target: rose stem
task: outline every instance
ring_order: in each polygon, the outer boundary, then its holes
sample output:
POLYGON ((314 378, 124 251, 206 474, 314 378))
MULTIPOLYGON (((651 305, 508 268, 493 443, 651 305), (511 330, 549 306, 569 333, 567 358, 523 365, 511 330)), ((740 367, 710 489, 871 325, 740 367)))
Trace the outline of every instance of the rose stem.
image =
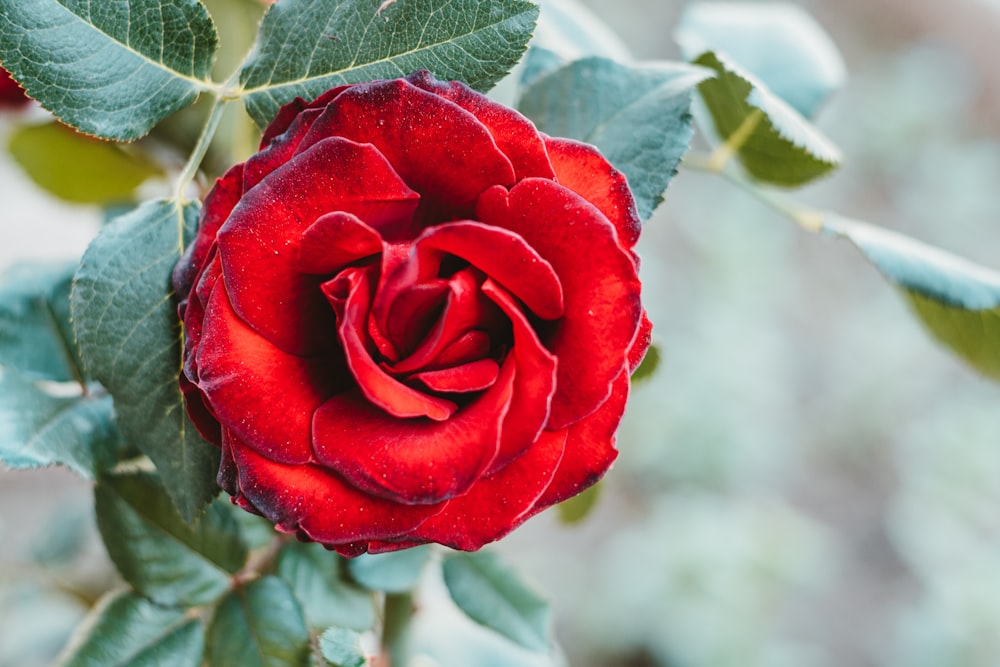
POLYGON ((410 623, 414 609, 413 595, 410 591, 405 593, 389 593, 385 594, 383 629, 382 627, 382 660, 377 663, 382 667, 407 667, 410 632, 410 623))

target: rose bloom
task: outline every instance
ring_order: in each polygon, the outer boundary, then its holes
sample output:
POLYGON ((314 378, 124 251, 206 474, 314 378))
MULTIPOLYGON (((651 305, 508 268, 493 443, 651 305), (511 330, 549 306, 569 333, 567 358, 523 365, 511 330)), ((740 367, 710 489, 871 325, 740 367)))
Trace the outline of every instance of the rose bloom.
POLYGON ((648 347, 650 326, 642 307, 634 252, 641 225, 626 180, 591 146, 541 135, 528 119, 457 82, 443 83, 422 71, 406 78, 337 87, 309 103, 299 99, 283 107, 264 134, 260 151, 219 179, 203 205, 199 233, 173 272, 185 334, 182 386, 190 416, 203 435, 223 449, 218 482, 242 508, 347 556, 400 549, 431 542, 471 551, 506 534, 530 516, 593 485, 615 460, 614 436, 628 393, 630 375, 648 347))
POLYGON ((26 105, 31 101, 24 91, 5 69, 0 68, 0 108, 18 108, 26 105))

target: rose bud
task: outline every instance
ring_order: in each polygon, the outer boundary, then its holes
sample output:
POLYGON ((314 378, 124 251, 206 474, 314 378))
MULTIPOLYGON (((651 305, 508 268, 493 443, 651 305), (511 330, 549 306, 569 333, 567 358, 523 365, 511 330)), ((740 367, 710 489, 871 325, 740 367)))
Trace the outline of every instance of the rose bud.
POLYGON ((282 108, 265 132, 259 152, 221 177, 203 203, 199 233, 173 272, 185 334, 181 383, 190 416, 204 436, 223 449, 218 481, 240 507, 347 556, 396 550, 430 542, 471 551, 503 536, 534 514, 590 487, 607 471, 616 457, 615 438, 633 371, 649 344, 649 323, 642 308, 635 246, 641 226, 626 180, 590 145, 541 135, 528 119, 457 82, 441 83, 425 71, 400 79, 341 86, 308 103, 298 98, 282 108))

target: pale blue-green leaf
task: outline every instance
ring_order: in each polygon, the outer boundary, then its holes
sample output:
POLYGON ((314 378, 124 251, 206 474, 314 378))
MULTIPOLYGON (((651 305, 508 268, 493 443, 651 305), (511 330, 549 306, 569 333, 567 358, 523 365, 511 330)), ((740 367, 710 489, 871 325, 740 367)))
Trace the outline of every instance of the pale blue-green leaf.
POLYGON ((812 16, 799 6, 780 2, 700 2, 689 5, 683 13, 675 31, 675 38, 685 59, 693 61, 708 50, 721 53, 765 84, 772 93, 786 102, 806 119, 813 117, 830 94, 842 85, 846 74, 844 63, 833 41, 812 16))
POLYGON ((586 7, 575 0, 539 0, 541 10, 536 29, 525 58, 521 76, 521 84, 526 87, 539 77, 550 72, 572 61, 591 56, 599 56, 622 62, 630 62, 631 56, 626 45, 606 24, 586 7))
POLYGON ((18 264, 5 271, 0 279, 0 366, 14 369, 25 377, 58 381, 79 381, 84 377, 70 322, 70 288, 76 262, 66 264, 18 264))
POLYGON ((170 273, 194 230, 199 208, 195 203, 182 206, 170 201, 150 201, 104 227, 85 253, 74 280, 71 302, 74 328, 87 369, 113 394, 119 425, 126 438, 150 458, 156 466, 171 497, 186 520, 192 520, 218 491, 215 476, 219 460, 219 450, 204 441, 188 418, 178 384, 181 353, 181 333, 170 273))
POLYGON ((892 231, 861 222, 836 216, 827 216, 824 221, 824 231, 850 240, 875 267, 892 283, 899 288, 915 313, 935 338, 979 371, 993 379, 1000 380, 1000 272, 994 271, 892 231))
POLYGON ((700 83, 699 91, 711 117, 719 140, 732 145, 741 164, 755 180, 783 186, 799 186, 828 173, 838 166, 842 160, 839 150, 814 126, 793 108, 770 92, 764 84, 721 53, 705 52, 696 59, 695 63, 714 70, 717 75, 700 83))
POLYGON ((470 619, 506 637, 517 644, 536 652, 546 652, 550 650, 550 608, 547 602, 523 582, 515 571, 501 562, 496 555, 487 552, 451 554, 444 559, 443 566, 444 581, 454 602, 470 619))
POLYGON ((53 0, 0 0, 0 60, 31 96, 66 123, 86 133, 110 139, 133 140, 147 133, 157 122, 193 101, 201 91, 208 89, 211 65, 218 40, 211 18, 200 0, 53 0))
POLYGON ((93 479, 116 464, 120 454, 125 450, 125 444, 113 421, 111 396, 100 394, 100 386, 91 385, 92 394, 83 396, 81 387, 71 384, 67 386, 35 381, 21 376, 11 369, 0 367, 0 461, 12 469, 62 465, 87 478, 93 479))
POLYGON ((362 667, 367 664, 367 659, 360 645, 360 636, 354 631, 342 628, 330 628, 323 633, 320 638, 320 648, 322 655, 326 662, 334 667, 362 667))
POLYGON ((634 196, 640 217, 645 221, 662 200, 664 192, 689 145, 693 132, 690 110, 694 87, 709 74, 705 70, 680 63, 651 63, 627 65, 595 57, 576 61, 538 80, 526 90, 519 103, 519 109, 536 123, 540 130, 552 136, 567 137, 594 144, 616 168, 624 172, 634 196))
POLYGON ((380 554, 364 554, 348 561, 348 569, 353 579, 363 586, 371 590, 393 593, 399 593, 411 590, 415 587, 430 556, 430 549, 427 545, 404 550, 380 554))
POLYGON ((293 542, 283 548, 278 558, 276 574, 289 584, 301 604, 309 627, 319 629, 334 626, 362 631, 373 627, 376 618, 373 595, 347 580, 345 559, 317 544, 293 542))
POLYGON ((243 566, 247 555, 238 526, 230 510, 217 499, 193 524, 184 521, 156 477, 147 473, 130 473, 103 477, 94 490, 97 522, 108 553, 125 580, 143 595, 160 604, 194 606, 209 603, 221 597, 231 586, 231 576, 243 566))
POLYGON ((440 79, 458 79, 481 91, 488 90, 518 62, 529 40, 538 14, 537 6, 526 0, 402 0, 380 9, 381 0, 282 0, 271 7, 263 19, 256 47, 239 73, 247 110, 261 128, 272 120, 280 106, 298 97, 312 99, 337 85, 404 76, 420 69, 427 69, 440 79))
POLYGON ((219 603, 209 628, 206 656, 211 667, 307 667, 310 655, 309 634, 303 614, 290 588, 282 580, 272 576, 265 576, 233 591, 219 603))
POLYGON ((201 665, 204 646, 204 628, 197 619, 188 617, 184 610, 162 607, 130 591, 108 594, 90 614, 87 622, 81 626, 59 661, 60 667, 195 667, 201 665))

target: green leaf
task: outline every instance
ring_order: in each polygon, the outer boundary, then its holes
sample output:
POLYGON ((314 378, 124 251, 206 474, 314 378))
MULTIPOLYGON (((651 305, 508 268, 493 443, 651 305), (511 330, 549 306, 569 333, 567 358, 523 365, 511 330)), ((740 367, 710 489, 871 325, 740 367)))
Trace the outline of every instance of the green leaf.
POLYGON ((91 385, 92 394, 83 395, 80 386, 70 386, 76 393, 63 391, 64 387, 47 385, 30 380, 9 369, 0 367, 0 461, 12 469, 33 468, 52 465, 63 465, 84 477, 93 479, 116 464, 125 444, 113 421, 111 396, 100 394, 100 386, 91 385))
POLYGON ((348 561, 348 570, 355 581, 371 590, 393 593, 401 593, 414 589, 430 556, 430 547, 422 546, 404 550, 380 554, 364 554, 348 561))
POLYGON ((209 628, 207 658, 211 667, 304 667, 309 664, 310 649, 308 632, 302 612, 287 584, 272 576, 266 576, 230 593, 219 605, 209 628))
POLYGON ((996 272, 894 232, 865 223, 829 215, 823 225, 824 231, 850 240, 875 267, 892 283, 898 287, 921 321, 936 338, 979 371, 996 380, 1000 380, 1000 272, 996 272))
POLYGON ((72 202, 90 204, 108 204, 130 199, 135 189, 145 180, 162 172, 157 166, 139 152, 125 149, 118 145, 83 135, 60 123, 49 123, 22 126, 11 135, 8 148, 14 159, 37 185, 59 198, 72 202))
POLYGON ((716 77, 699 84, 699 91, 711 117, 720 140, 726 144, 722 149, 727 159, 734 152, 748 173, 758 181, 785 186, 800 186, 831 171, 841 163, 840 151, 816 128, 792 107, 769 91, 765 85, 721 53, 705 52, 693 62, 716 71, 716 77))
POLYGON ((184 522, 156 477, 147 473, 131 473, 104 477, 95 488, 95 500, 98 526, 110 557, 125 580, 143 595, 161 604, 195 606, 214 601, 231 588, 231 575, 243 566, 248 553, 240 538, 239 527, 229 510, 217 499, 194 524, 184 522))
POLYGON ((420 69, 428 69, 440 79, 459 79, 478 90, 488 90, 517 63, 526 46, 538 15, 538 7, 526 0, 402 0, 380 10, 380 0, 282 0, 272 6, 264 17, 255 49, 241 71, 240 78, 247 110, 260 127, 267 125, 281 106, 298 96, 310 100, 336 85, 404 76, 420 69))
POLYGON ((122 0, 95 2, 88 0, 0 0, 0 60, 30 95, 67 124, 89 134, 111 139, 133 140, 147 133, 157 122, 193 101, 201 91, 210 89, 208 79, 218 39, 209 14, 199 0, 122 0))
POLYGON ((178 384, 181 354, 180 325, 170 283, 171 271, 194 230, 199 206, 192 204, 181 206, 169 201, 147 202, 103 228, 87 250, 75 277, 71 301, 74 328, 87 368, 114 396, 119 425, 126 438, 154 461, 169 494, 185 519, 191 521, 218 490, 215 480, 220 451, 203 440, 187 416, 178 384))
POLYGON ((454 602, 470 619, 506 637, 512 641, 530 650, 543 653, 549 651, 550 611, 549 604, 522 582, 516 572, 505 565, 493 554, 486 552, 453 554, 445 558, 443 565, 444 581, 454 602))
POLYGON ((630 379, 633 386, 637 383, 643 382, 649 380, 655 373, 659 367, 661 362, 661 354, 658 346, 655 343, 650 345, 643 360, 633 373, 630 379))
POLYGON ((603 486, 599 481, 585 490, 581 493, 557 505, 558 517, 561 522, 568 525, 580 523, 589 515, 596 506, 601 493, 603 486))
POLYGON ((663 194, 690 142, 693 132, 690 110, 694 87, 707 76, 701 69, 675 63, 653 63, 638 65, 625 65, 607 59, 594 57, 576 61, 537 81, 526 90, 519 103, 519 109, 535 122, 541 131, 553 136, 567 137, 594 144, 616 168, 624 172, 634 195, 640 217, 645 221, 663 198, 663 194))
POLYGON ((624 62, 631 60, 628 49, 618 36, 599 18, 588 9, 574 0, 539 0, 541 10, 535 32, 524 60, 525 64, 521 74, 521 84, 527 86, 544 74, 550 73, 569 62, 591 56, 599 56, 624 62))
POLYGON ((70 644, 59 663, 62 667, 197 667, 201 664, 204 644, 204 629, 199 621, 188 617, 183 610, 164 608, 130 591, 109 594, 95 608, 70 644))
POLYGON ((331 665, 335 667, 364 667, 367 663, 367 659, 360 645, 360 636, 354 631, 341 628, 330 628, 323 633, 320 638, 320 648, 324 659, 331 665))
POLYGON ((347 580, 344 575, 344 559, 317 544, 293 542, 284 547, 280 554, 277 564, 276 574, 289 584, 301 604, 309 627, 317 629, 335 626, 362 631, 372 628, 376 619, 373 596, 347 580))
POLYGON ((26 377, 56 381, 80 381, 83 377, 83 370, 73 338, 70 316, 70 288, 76 262, 64 265, 20 264, 7 270, 0 279, 0 365, 14 369, 26 377))
POLYGON ((845 78, 845 66, 838 50, 826 32, 804 9, 795 5, 777 2, 757 3, 705 2, 688 5, 682 15, 674 35, 686 60, 694 60, 707 51, 722 53, 760 80, 774 94, 786 102, 805 118, 813 117, 830 94, 842 85, 845 78))

